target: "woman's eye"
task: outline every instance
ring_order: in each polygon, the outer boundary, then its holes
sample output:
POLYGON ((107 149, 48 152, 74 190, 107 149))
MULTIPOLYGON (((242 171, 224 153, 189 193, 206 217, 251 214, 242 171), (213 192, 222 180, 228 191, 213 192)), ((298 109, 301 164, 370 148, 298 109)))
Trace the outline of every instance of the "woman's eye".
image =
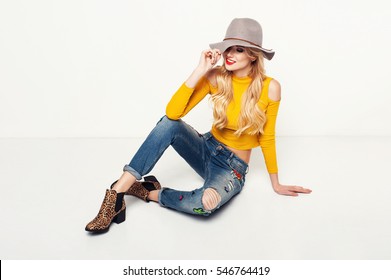
POLYGON ((244 49, 242 48, 236 48, 236 51, 240 53, 243 53, 244 51, 244 49))

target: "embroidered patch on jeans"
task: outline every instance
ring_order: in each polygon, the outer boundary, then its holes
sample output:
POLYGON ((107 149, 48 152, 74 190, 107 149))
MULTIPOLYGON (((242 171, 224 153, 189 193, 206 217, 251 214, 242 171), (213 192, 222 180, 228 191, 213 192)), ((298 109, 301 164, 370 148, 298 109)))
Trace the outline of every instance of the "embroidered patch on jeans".
POLYGON ((231 173, 231 174, 233 177, 238 179, 239 180, 243 179, 242 178, 242 176, 238 171, 237 172, 234 168, 231 173))
POLYGON ((200 215, 205 214, 209 214, 210 212, 211 211, 206 211, 202 208, 193 208, 193 212, 197 214, 202 214, 200 215))
POLYGON ((230 180, 228 184, 229 185, 224 188, 227 193, 233 190, 234 188, 234 186, 231 180, 230 180))
POLYGON ((184 200, 183 199, 183 195, 180 195, 179 198, 180 201, 184 200))

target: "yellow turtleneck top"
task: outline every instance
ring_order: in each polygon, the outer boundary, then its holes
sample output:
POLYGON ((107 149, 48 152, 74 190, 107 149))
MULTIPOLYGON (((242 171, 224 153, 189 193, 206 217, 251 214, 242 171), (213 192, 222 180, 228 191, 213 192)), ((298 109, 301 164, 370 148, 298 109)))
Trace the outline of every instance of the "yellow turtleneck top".
MULTIPOLYGON (((275 143, 275 125, 280 101, 274 101, 269 98, 268 93, 269 84, 272 78, 268 77, 264 80, 260 98, 257 105, 265 112, 267 120, 264 126, 264 133, 261 135, 251 135, 243 133, 239 138, 234 133, 239 128, 237 124, 240 112, 241 104, 241 97, 250 84, 252 79, 248 77, 240 78, 233 76, 232 81, 234 95, 232 100, 227 109, 227 114, 228 124, 224 129, 220 130, 213 126, 211 130, 212 135, 220 142, 225 145, 237 149, 242 150, 251 149, 260 145, 264 156, 266 166, 269 173, 278 173, 275 143)), ((215 94, 218 89, 212 85, 208 79, 204 76, 198 83, 195 88, 188 88, 184 82, 182 85, 172 97, 166 108, 166 113, 167 117, 174 120, 178 120, 184 116, 193 108, 208 94, 215 94)))

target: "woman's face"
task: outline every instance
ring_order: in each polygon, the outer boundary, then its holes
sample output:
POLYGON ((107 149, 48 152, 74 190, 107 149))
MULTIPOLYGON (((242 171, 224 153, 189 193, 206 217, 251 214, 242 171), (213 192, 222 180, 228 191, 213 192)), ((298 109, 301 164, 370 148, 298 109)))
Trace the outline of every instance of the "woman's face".
POLYGON ((251 64, 252 60, 248 54, 245 48, 246 47, 238 46, 234 46, 229 48, 223 53, 223 55, 225 67, 228 71, 232 71, 236 76, 240 77, 247 76, 251 69, 251 64))

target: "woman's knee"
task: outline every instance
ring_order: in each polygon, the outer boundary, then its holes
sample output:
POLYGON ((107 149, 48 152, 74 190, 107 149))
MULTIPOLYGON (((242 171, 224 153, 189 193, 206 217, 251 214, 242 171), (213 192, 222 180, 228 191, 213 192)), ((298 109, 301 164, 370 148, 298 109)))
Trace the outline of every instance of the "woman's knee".
POLYGON ((210 187, 210 188, 205 189, 205 190, 202 196, 202 203, 204 207, 205 210, 211 213, 211 211, 215 210, 219 206, 221 201, 221 197, 219 193, 213 188, 210 187))
POLYGON ((165 114, 159 121, 156 126, 156 128, 161 128, 165 130, 168 130, 175 129, 180 125, 182 121, 180 120, 175 120, 169 119, 165 114))

